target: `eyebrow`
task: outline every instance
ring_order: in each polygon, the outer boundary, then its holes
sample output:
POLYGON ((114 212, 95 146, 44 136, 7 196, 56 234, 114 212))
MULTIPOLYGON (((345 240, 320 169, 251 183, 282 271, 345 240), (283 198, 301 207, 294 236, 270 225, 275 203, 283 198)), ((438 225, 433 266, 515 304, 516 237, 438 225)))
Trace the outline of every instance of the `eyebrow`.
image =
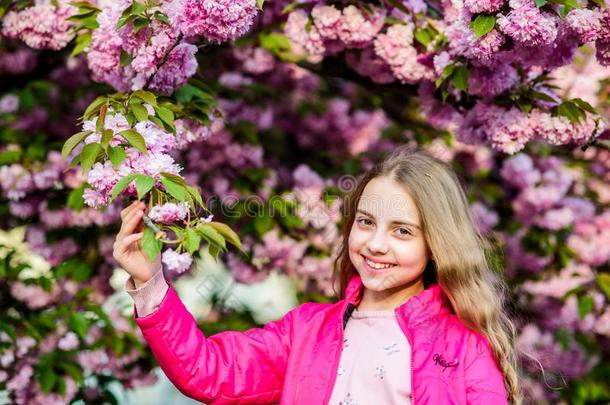
MULTIPOLYGON (((421 229, 420 226, 411 222, 399 221, 395 220, 391 222, 391 224, 398 225, 398 224, 403 225, 411 226, 417 228, 417 229, 421 229)), ((362 209, 358 208, 357 211, 368 216, 372 218, 376 218, 372 214, 362 209)))

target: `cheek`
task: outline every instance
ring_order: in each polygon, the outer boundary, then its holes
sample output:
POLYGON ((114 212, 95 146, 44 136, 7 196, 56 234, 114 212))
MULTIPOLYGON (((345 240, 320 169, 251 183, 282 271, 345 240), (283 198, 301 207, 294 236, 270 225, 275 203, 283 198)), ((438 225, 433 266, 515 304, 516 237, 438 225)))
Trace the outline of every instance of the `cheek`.
POLYGON ((419 267, 426 264, 427 260, 426 248, 424 243, 419 243, 415 242, 413 243, 405 243, 401 244, 400 248, 395 250, 396 252, 397 260, 401 266, 408 267, 419 267))
POLYGON ((348 246, 350 251, 357 251, 361 249, 362 247, 366 242, 366 234, 356 229, 352 228, 350 235, 348 239, 348 246))

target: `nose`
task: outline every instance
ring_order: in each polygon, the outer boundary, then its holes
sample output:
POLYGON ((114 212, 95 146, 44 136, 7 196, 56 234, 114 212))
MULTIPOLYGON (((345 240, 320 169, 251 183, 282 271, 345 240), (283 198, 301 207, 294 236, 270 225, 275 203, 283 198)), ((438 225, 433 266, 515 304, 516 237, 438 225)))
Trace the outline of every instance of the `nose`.
POLYGON ((387 241, 386 236, 382 229, 379 228, 373 233, 371 237, 368 241, 367 246, 368 250, 374 255, 382 255, 387 253, 389 248, 387 241))

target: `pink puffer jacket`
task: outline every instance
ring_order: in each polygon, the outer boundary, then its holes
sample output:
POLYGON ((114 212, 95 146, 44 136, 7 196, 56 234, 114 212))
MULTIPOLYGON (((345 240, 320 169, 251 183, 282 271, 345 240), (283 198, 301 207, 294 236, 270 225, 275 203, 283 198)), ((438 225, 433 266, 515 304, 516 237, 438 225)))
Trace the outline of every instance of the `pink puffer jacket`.
MULTIPOLYGON (((299 404, 308 405, 327 404, 335 382, 342 344, 344 328, 359 299, 362 286, 361 276, 355 275, 348 284, 345 298, 334 304, 305 303, 290 311, 281 319, 244 332, 225 331, 206 338, 192 316, 186 309, 171 286, 158 309, 150 315, 136 319, 155 357, 168 377, 185 395, 208 404, 299 404)), ((483 336, 465 328, 444 303, 440 286, 434 284, 394 310, 399 324, 408 339, 412 349, 411 364, 412 402, 417 405, 430 404, 507 404, 507 398, 502 376, 492 356, 489 345, 483 336)))

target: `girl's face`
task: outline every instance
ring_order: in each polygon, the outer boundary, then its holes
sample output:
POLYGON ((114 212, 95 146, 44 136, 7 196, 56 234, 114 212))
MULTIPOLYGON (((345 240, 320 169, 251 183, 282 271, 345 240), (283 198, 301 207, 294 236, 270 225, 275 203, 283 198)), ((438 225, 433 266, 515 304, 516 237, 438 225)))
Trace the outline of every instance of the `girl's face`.
POLYGON ((419 212, 411 196, 402 186, 390 177, 377 177, 367 184, 359 201, 354 222, 351 229, 348 244, 350 259, 361 277, 365 290, 362 301, 381 309, 380 306, 394 308, 411 296, 423 290, 423 273, 429 258, 428 249, 422 230, 419 212))

